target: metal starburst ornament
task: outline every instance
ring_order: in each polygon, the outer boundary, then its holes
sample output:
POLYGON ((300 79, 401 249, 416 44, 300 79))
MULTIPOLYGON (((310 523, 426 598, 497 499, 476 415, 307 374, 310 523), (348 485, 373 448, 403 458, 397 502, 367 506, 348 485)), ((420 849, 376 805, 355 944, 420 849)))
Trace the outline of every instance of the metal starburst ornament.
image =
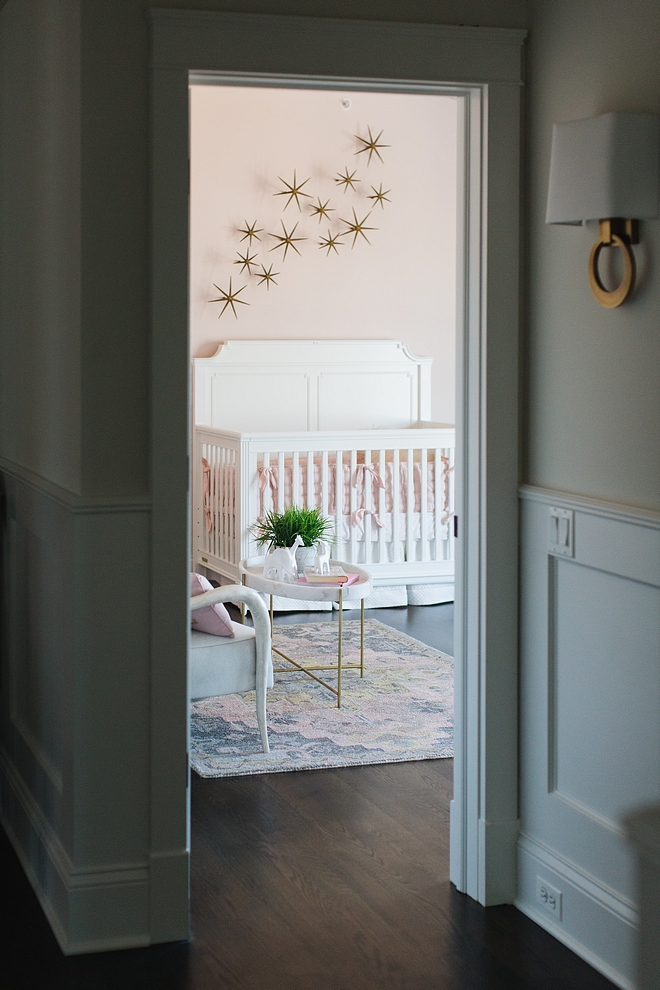
POLYGON ((271 264, 268 269, 262 264, 261 266, 262 272, 256 274, 260 285, 265 283, 268 291, 271 282, 276 285, 278 284, 275 279, 275 276, 281 274, 277 272, 272 271, 273 266, 271 264))
POLYGON ((248 250, 243 256, 239 251, 238 254, 238 259, 233 263, 241 265, 241 274, 246 268, 250 276, 252 273, 252 268, 257 266, 256 260, 257 256, 256 254, 250 255, 248 250))
POLYGON ((214 303, 218 302, 224 304, 218 318, 222 316, 227 308, 230 307, 238 319, 235 307, 235 303, 247 305, 250 304, 236 297, 247 287, 243 286, 234 292, 232 286, 232 281, 230 277, 229 283, 229 287, 227 291, 221 289, 217 284, 213 283, 215 288, 220 292, 220 298, 209 300, 209 302, 214 303))
POLYGON ((288 183, 280 177, 278 177, 280 182, 287 188, 274 194, 276 196, 288 196, 284 209, 285 211, 293 198, 296 202, 300 212, 302 208, 299 197, 312 198, 310 194, 305 193, 301 191, 303 187, 309 180, 309 178, 299 184, 297 183, 296 170, 294 170, 293 179, 293 184, 288 183))
POLYGON ((263 228, 256 228, 256 219, 253 224, 248 224, 247 220, 245 220, 245 228, 238 228, 238 232, 245 235, 241 238, 241 242, 249 238, 249 245, 251 246, 253 238, 260 241, 259 233, 263 232, 263 228))
POLYGON ((373 186, 371 186, 374 194, 366 197, 369 199, 374 200, 374 206, 378 203, 380 204, 382 209, 384 209, 384 202, 391 202, 386 195, 392 191, 390 189, 383 191, 381 182, 378 190, 373 186))
POLYGON ((317 216, 319 224, 324 218, 330 221, 329 213, 335 211, 334 208, 329 208, 329 198, 324 204, 317 196, 317 205, 311 207, 311 216, 317 216))
POLYGON ((365 226, 366 222, 370 215, 371 211, 359 222, 354 207, 353 212, 354 218, 353 222, 341 218, 342 223, 346 224, 347 230, 342 233, 347 234, 353 233, 353 242, 351 246, 353 248, 357 239, 361 235, 370 245, 370 242, 365 232, 367 230, 377 230, 378 228, 365 226))
POLYGON ((329 229, 327 238, 321 236, 319 243, 319 249, 326 249, 326 256, 328 255, 331 249, 335 251, 335 253, 339 253, 337 249, 337 245, 341 245, 344 243, 337 238, 342 235, 338 234, 333 237, 329 229))
POLYGON ((284 235, 270 234, 280 242, 269 250, 272 251, 284 247, 283 261, 286 259, 287 252, 290 246, 300 255, 300 252, 296 246, 296 242, 305 240, 308 238, 302 237, 295 238, 293 235, 298 225, 298 221, 289 233, 287 231, 282 221, 280 220, 284 235))
POLYGON ((364 146, 354 153, 357 155, 368 151, 368 156, 367 165, 370 165, 372 155, 376 154, 380 161, 383 162, 379 149, 391 146, 379 143, 383 130, 374 139, 370 127, 368 127, 369 141, 355 134, 356 139, 360 141, 364 146))
POLYGON ((338 186, 344 185, 344 192, 345 194, 348 188, 355 189, 355 184, 361 181, 361 180, 355 178, 357 170, 354 170, 351 174, 346 167, 344 173, 337 173, 337 176, 334 180, 338 186))

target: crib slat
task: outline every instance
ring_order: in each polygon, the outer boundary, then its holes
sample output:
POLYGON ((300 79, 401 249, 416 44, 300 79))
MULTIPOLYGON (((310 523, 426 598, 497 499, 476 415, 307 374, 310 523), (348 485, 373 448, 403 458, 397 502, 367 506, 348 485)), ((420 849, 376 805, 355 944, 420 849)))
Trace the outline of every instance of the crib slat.
MULTIPOLYGON (((202 458, 208 459, 204 442, 200 443, 196 457, 196 469, 198 473, 199 480, 198 485, 199 499, 196 511, 198 521, 197 530, 200 540, 203 554, 207 549, 207 540, 206 521, 204 509, 203 484, 204 484, 202 458)), ((196 557, 193 555, 193 562, 196 563, 196 557)))
POLYGON ((349 497, 349 521, 350 543, 350 555, 349 559, 351 563, 356 563, 358 558, 357 549, 357 527, 353 525, 354 515, 357 508, 356 491, 354 483, 357 465, 357 452, 354 448, 350 453, 350 462, 348 483, 349 497))
POLYGON ((218 514, 217 497, 217 493, 219 481, 218 475, 219 467, 218 449, 214 444, 211 460, 211 503, 213 523, 213 555, 218 556, 218 550, 219 528, 222 524, 222 521, 218 514))
POLYGON ((238 481, 237 460, 237 452, 233 449, 230 453, 230 504, 228 508, 230 521, 230 542, 229 559, 232 564, 237 564, 236 547, 237 549, 237 515, 238 511, 237 492, 238 481))
POLYGON ((406 516, 406 560, 411 561, 415 559, 414 550, 414 454, 413 449, 407 449, 407 493, 406 516))
POLYGON ((224 522, 222 515, 221 499, 222 483, 222 449, 216 445, 214 452, 214 493, 213 502, 216 533, 216 538, 214 552, 216 556, 222 556, 222 529, 224 522))
POLYGON ((444 476, 442 456, 444 451, 438 448, 434 450, 435 462, 435 479, 434 492, 435 516, 434 520, 435 548, 434 560, 443 560, 445 556, 443 541, 441 541, 441 531, 443 515, 444 489, 444 476))
POLYGON ((343 540, 343 527, 342 523, 343 511, 343 451, 338 449, 335 453, 335 531, 339 538, 343 540))
POLYGON ((220 461, 222 468, 220 490, 220 511, 222 515, 222 542, 220 548, 220 555, 224 561, 227 559, 227 530, 229 523, 227 516, 227 453, 227 447, 220 447, 220 461))
POLYGON ((306 504, 307 508, 312 508, 316 506, 316 503, 314 487, 314 451, 307 451, 306 455, 307 461, 306 469, 307 481, 307 493, 306 504))
POLYGON ((298 450, 292 452, 292 504, 296 506, 301 506, 300 475, 300 456, 298 450))
MULTIPOLYGON (((448 480, 449 484, 449 512, 453 515, 455 511, 455 479, 456 475, 455 464, 456 448, 447 448, 447 453, 449 460, 448 468, 449 472, 448 480)), ((447 548, 446 559, 453 560, 455 555, 454 551, 455 545, 453 538, 451 537, 451 528, 447 538, 447 548)))
POLYGON ((217 522, 215 515, 214 501, 215 467, 215 448, 210 446, 207 453, 207 458, 210 467, 209 476, 209 491, 208 496, 212 522, 212 528, 208 535, 208 549, 211 554, 215 554, 215 545, 217 522))
POLYGON ((221 498, 221 503, 220 507, 222 516, 222 540, 221 555, 223 560, 227 560, 228 556, 228 540, 227 538, 228 520, 228 451, 224 446, 221 450, 222 473, 221 498))
POLYGON ((364 499, 365 513, 363 519, 364 545, 364 560, 367 565, 372 562, 373 547, 372 540, 372 533, 373 525, 371 512, 372 506, 372 474, 370 470, 372 455, 370 450, 364 450, 364 457, 365 468, 364 481, 364 499))
POLYGON ((285 493, 285 456, 284 451, 278 451, 278 474, 277 497, 277 511, 282 512, 285 507, 284 503, 285 493))
MULTIPOLYGON (((379 540, 378 561, 381 563, 387 563, 386 538, 385 525, 379 528, 378 536, 379 540)), ((386 501, 386 487, 378 489, 378 514, 380 521, 384 524, 386 519, 387 508, 386 501)), ((387 480, 386 453, 384 449, 379 450, 379 474, 385 485, 387 480)))
POLYGON ((392 552, 392 558, 393 562, 397 562, 401 559, 399 546, 400 540, 400 527, 399 523, 400 501, 400 463, 399 450, 395 448, 393 452, 392 477, 393 481, 392 486, 392 541, 393 545, 392 552))
MULTIPOLYGON (((328 491, 329 481, 328 458, 328 451, 323 449, 321 461, 321 508, 323 516, 328 516, 329 510, 329 500, 328 491)), ((339 540, 341 534, 338 533, 336 535, 339 540)))
POLYGON ((421 553, 421 560, 426 562, 429 558, 428 527, 428 499, 427 495, 428 479, 428 449, 422 448, 420 452, 420 527, 421 553))

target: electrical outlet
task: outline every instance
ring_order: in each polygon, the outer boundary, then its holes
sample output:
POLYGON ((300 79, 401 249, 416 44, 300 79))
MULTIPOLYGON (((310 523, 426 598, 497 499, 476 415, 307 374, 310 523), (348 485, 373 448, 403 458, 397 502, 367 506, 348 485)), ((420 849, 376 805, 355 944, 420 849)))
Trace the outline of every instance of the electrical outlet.
POLYGON ((542 879, 538 875, 536 878, 536 901, 551 915, 558 921, 561 921, 562 915, 562 893, 557 889, 542 879))

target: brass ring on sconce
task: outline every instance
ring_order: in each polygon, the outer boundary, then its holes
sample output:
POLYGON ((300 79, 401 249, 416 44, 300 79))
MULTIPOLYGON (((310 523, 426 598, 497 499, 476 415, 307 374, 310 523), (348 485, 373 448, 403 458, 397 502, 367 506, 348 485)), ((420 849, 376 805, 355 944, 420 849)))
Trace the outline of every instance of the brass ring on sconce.
POLYGON ((629 221, 623 221, 626 227, 619 227, 619 233, 615 233, 613 229, 616 221, 608 220, 601 220, 599 224, 599 237, 593 246, 589 258, 588 271, 590 288, 597 301, 606 308, 614 308, 620 306, 630 294, 634 286, 636 273, 635 258, 630 246, 631 240, 636 241, 631 235, 629 221), (609 291, 604 287, 599 276, 598 263, 601 250, 605 247, 617 247, 622 251, 624 263, 624 271, 622 281, 616 289, 609 291))

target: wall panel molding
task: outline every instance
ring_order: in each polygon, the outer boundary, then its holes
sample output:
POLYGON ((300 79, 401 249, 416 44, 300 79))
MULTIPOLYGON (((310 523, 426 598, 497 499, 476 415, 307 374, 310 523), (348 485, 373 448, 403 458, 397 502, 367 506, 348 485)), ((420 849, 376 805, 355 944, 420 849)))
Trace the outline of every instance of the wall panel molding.
POLYGON ((542 844, 521 833, 518 848, 519 894, 514 903, 516 907, 555 937, 623 990, 636 990, 632 974, 634 967, 634 948, 638 919, 635 907, 542 844), (541 907, 534 903, 536 880, 540 873, 545 880, 562 890, 562 922, 554 922, 541 907), (588 933, 592 937, 588 944, 588 933))
POLYGON ((145 863, 131 863, 91 864, 84 867, 76 867, 63 846, 54 828, 46 818, 6 751, 2 749, 0 753, 0 786, 2 793, 0 819, 64 953, 75 954, 82 952, 111 950, 128 946, 127 938, 134 947, 149 945, 148 916, 149 866, 145 863), (108 921, 112 917, 115 929, 99 937, 95 930, 94 918, 100 904, 108 921), (135 929, 135 920, 141 917, 143 932, 140 936, 130 935, 135 929))
POLYGON ((634 987, 634 950, 637 926, 635 865, 622 824, 630 811, 660 798, 660 608, 660 514, 631 506, 592 501, 569 493, 524 487, 520 492, 521 506, 521 741, 521 835, 518 845, 518 907, 623 988, 634 987), (538 881, 554 886, 562 895, 562 915, 552 914, 538 901, 538 881), (557 541, 557 517, 572 528, 569 539, 557 541))
POLYGON ((1 464, 5 510, 3 567, 2 692, 0 703, 3 745, 0 754, 0 818, 61 946, 67 954, 145 945, 151 943, 150 914, 151 865, 149 859, 148 741, 150 630, 148 621, 149 591, 150 505, 147 500, 128 498, 88 498, 75 495, 6 461, 1 464), (94 816, 104 826, 95 830, 89 825, 94 816))
MULTIPOLYGON (((408 78, 437 78, 425 70, 429 63, 442 63, 445 80, 473 83, 483 81, 521 87, 520 70, 521 46, 527 34, 525 29, 423 24, 352 19, 349 26, 342 19, 262 14, 222 13, 223 44, 235 53, 235 68, 254 78, 256 73, 290 72, 294 61, 302 82, 307 76, 337 78, 346 63, 353 62, 358 66, 356 78, 393 78, 391 48, 399 49, 398 65, 410 60, 408 78), (318 35, 323 35, 322 57, 325 64, 320 64, 318 46, 309 42, 318 35)), ((219 68, 216 35, 220 15, 214 11, 180 11, 160 8, 151 10, 152 32, 151 67, 214 72, 219 68)))
POLYGON ((590 498, 558 490, 549 489, 528 485, 524 485, 519 488, 520 500, 582 510, 593 516, 600 516, 614 520, 619 520, 660 530, 660 512, 646 508, 620 503, 590 498))
POLYGON ((44 496, 59 506, 77 514, 130 512, 149 512, 151 508, 151 499, 139 496, 84 496, 64 488, 18 464, 0 456, 0 475, 4 474, 40 495, 44 496))

